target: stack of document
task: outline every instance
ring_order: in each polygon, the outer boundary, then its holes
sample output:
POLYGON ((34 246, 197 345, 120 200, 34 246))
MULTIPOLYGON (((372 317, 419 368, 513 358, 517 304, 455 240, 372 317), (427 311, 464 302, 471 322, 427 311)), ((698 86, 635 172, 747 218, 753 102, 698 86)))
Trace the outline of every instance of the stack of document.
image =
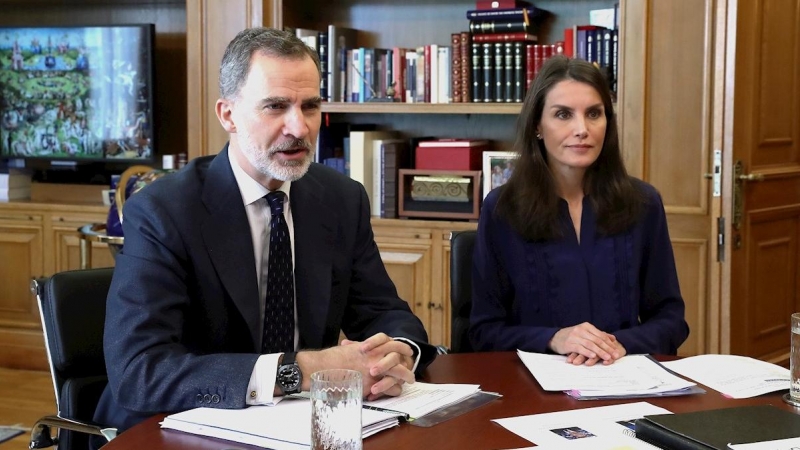
MULTIPOLYGON (((279 450, 290 450, 309 449, 311 442, 311 404, 304 392, 306 398, 289 398, 270 406, 252 406, 247 408, 232 410, 208 408, 198 408, 167 416, 160 425, 165 428, 279 450)), ((403 385, 403 394, 397 397, 389 397, 365 403, 362 413, 362 439, 378 432, 398 425, 401 420, 412 420, 465 400, 480 390, 478 385, 448 384, 415 383, 403 385)))
POLYGON ((630 398, 683 395, 705 392, 694 383, 675 376, 653 359, 645 355, 628 355, 609 365, 598 364, 591 366, 567 364, 565 356, 517 351, 520 358, 537 381, 545 391, 563 391, 577 399, 587 400, 591 399, 630 398))
POLYGON ((434 384, 419 382, 403 385, 403 394, 397 397, 385 397, 378 400, 364 403, 365 408, 380 410, 387 412, 398 412, 404 414, 410 420, 420 418, 430 413, 458 403, 480 391, 479 385, 461 384, 434 384))
POLYGON ((709 354, 684 358, 679 360, 662 363, 669 369, 718 391, 726 396, 737 399, 754 397, 766 393, 789 389, 790 377, 790 370, 774 364, 748 357, 732 355, 709 354))
MULTIPOLYGON (((292 450, 309 449, 311 442, 311 402, 306 399, 291 399, 272 406, 254 406, 243 409, 226 409, 198 408, 167 416, 160 425, 165 428, 279 450, 292 450)), ((362 439, 385 429, 398 425, 400 414, 365 409, 362 413, 362 439)))

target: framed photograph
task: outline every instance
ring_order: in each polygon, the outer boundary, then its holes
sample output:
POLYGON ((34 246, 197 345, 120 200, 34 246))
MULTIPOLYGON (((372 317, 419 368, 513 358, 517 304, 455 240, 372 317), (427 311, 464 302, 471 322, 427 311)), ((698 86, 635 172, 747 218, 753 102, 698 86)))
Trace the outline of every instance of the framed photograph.
POLYGON ((513 152, 487 151, 483 153, 483 161, 482 165, 483 175, 483 197, 485 198, 491 190, 506 183, 511 175, 517 158, 517 154, 513 152))

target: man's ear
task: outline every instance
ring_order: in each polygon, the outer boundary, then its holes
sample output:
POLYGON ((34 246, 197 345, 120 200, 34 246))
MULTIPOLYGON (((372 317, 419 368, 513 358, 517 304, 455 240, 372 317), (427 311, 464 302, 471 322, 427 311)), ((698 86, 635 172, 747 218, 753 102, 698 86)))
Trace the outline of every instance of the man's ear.
POLYGON ((233 101, 225 98, 219 98, 215 105, 215 111, 219 121, 223 128, 229 133, 236 133, 236 127, 232 115, 233 101))

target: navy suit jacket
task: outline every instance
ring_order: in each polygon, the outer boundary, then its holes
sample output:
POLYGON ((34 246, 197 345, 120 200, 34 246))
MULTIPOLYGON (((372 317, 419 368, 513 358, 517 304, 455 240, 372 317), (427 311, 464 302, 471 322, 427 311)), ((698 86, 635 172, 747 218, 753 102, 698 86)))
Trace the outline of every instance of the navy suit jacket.
MULTIPOLYGON (((259 354, 261 318, 252 239, 244 206, 225 148, 219 155, 194 159, 183 170, 160 179, 131 197, 124 205, 124 248, 118 256, 107 306, 104 347, 109 382, 94 417, 97 422, 124 430, 157 412, 169 413, 204 406, 224 408, 244 408, 249 380, 259 354)), ((350 340, 363 340, 381 331, 392 337, 405 337, 421 344, 420 372, 436 355, 419 320, 399 297, 380 257, 371 228, 368 199, 362 185, 322 165, 312 164, 307 174, 291 185, 291 206, 294 228, 296 303, 301 349, 319 349, 337 345, 340 329, 350 340)))

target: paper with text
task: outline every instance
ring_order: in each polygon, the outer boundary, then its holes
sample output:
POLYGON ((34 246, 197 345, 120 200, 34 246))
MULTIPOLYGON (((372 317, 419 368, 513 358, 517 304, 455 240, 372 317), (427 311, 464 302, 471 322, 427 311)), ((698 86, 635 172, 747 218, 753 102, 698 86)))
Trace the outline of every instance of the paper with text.
POLYGON ((397 397, 386 397, 373 401, 365 401, 364 405, 405 413, 412 418, 418 418, 436 410, 463 400, 480 390, 479 385, 461 384, 435 384, 419 382, 411 384, 404 384, 402 394, 397 397))
MULTIPOLYGON (((308 449, 311 442, 311 404, 308 399, 286 400, 275 406, 253 406, 242 409, 197 408, 167 416, 161 424, 162 428, 166 428, 280 450, 308 449)), ((384 429, 399 425, 397 415, 371 410, 362 410, 362 437, 367 437, 384 429)))
POLYGON ((771 392, 789 389, 789 370, 774 364, 748 357, 733 355, 708 354, 688 357, 673 361, 663 363, 665 367, 671 370, 707 386, 729 397, 738 399, 753 397, 771 392))
POLYGON ((572 446, 589 446, 584 448, 627 448, 623 445, 631 445, 631 440, 640 447, 630 447, 636 449, 641 447, 648 448, 643 442, 628 437, 633 433, 635 420, 646 415, 663 414, 671 414, 668 410, 658 407, 646 402, 638 402, 625 404, 523 416, 492 420, 503 427, 538 446, 554 446, 551 448, 572 448, 572 446), (586 442, 606 443, 611 447, 594 447, 586 442), (613 445, 622 445, 621 447, 613 447, 613 445))
POLYGON ((545 391, 578 391, 580 395, 596 397, 605 396, 614 396, 664 392, 688 388, 696 384, 682 379, 670 373, 645 355, 628 355, 609 365, 598 364, 591 366, 566 364, 566 356, 533 353, 517 351, 520 358, 545 391))

